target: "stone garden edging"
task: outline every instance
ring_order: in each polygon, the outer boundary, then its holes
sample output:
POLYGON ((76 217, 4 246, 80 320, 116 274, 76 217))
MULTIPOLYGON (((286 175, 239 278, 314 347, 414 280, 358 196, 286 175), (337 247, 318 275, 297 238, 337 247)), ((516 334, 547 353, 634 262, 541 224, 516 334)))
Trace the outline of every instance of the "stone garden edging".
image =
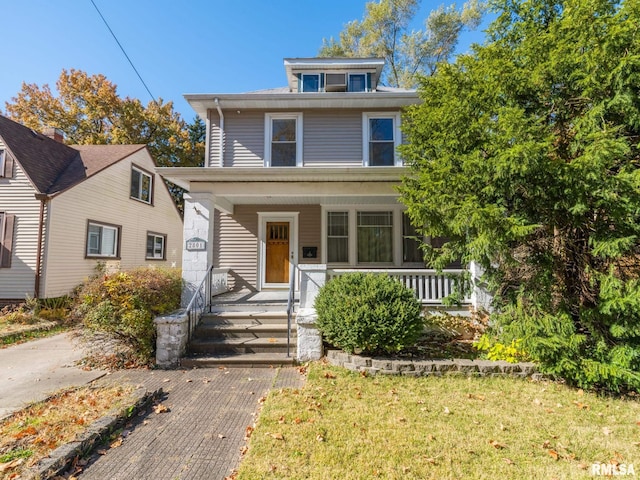
POLYGON ((542 379, 542 374, 538 372, 536 364, 530 362, 512 363, 502 361, 458 359, 446 360, 441 359, 435 360, 392 359, 383 357, 370 357, 347 353, 340 350, 327 350, 326 358, 330 364, 348 369, 352 371, 365 372, 372 375, 381 374, 411 376, 437 376, 450 375, 473 376, 506 376, 523 378, 542 379))

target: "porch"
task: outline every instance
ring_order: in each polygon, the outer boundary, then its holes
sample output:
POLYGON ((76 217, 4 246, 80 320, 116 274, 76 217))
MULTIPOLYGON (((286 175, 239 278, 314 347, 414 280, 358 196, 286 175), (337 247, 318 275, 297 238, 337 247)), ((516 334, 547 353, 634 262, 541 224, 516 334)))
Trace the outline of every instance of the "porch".
POLYGON ((343 269, 329 268, 325 265, 291 265, 289 288, 259 291, 245 290, 230 291, 227 280, 233 277, 233 269, 216 269, 210 268, 182 315, 185 338, 171 356, 161 352, 161 322, 158 322, 158 365, 163 366, 192 366, 280 365, 319 359, 323 356, 322 338, 315 325, 317 317, 314 307, 315 296, 323 284, 339 275, 355 271, 392 275, 413 291, 427 310, 442 311, 457 315, 468 315, 472 309, 485 307, 489 297, 484 296, 473 267, 469 270, 452 269, 439 272, 429 269, 343 269), (455 306, 445 306, 444 299, 457 291, 460 282, 471 282, 472 294, 463 298, 462 302, 455 306))

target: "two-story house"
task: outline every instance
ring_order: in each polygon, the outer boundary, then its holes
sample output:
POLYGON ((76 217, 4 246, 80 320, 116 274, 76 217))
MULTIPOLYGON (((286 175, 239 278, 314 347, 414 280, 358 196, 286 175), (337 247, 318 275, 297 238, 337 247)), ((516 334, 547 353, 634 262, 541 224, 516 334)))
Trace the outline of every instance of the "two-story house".
POLYGON ((227 285, 233 291, 272 292, 292 286, 300 293, 302 309, 311 305, 311 297, 305 294, 311 284, 303 279, 307 270, 326 278, 356 269, 383 271, 402 278, 425 303, 437 303, 450 292, 451 282, 444 276, 425 268, 413 228, 405 215, 396 190, 405 169, 396 149, 402 141, 401 124, 403 107, 420 102, 417 91, 385 87, 378 84, 385 60, 377 58, 286 58, 284 62, 287 87, 237 94, 190 94, 184 96, 207 125, 205 166, 196 168, 159 168, 161 174, 189 191, 185 198, 185 249, 183 253, 183 277, 192 290, 200 284, 210 266, 228 270, 227 285))
POLYGON ((180 267, 182 258, 182 219, 163 180, 154 172, 155 164, 145 145, 85 145, 69 146, 62 143, 62 132, 51 128, 51 137, 32 130, 0 115, 0 303, 15 303, 27 297, 46 298, 64 296, 95 272, 98 263, 104 263, 107 269, 129 269, 139 266, 180 267))

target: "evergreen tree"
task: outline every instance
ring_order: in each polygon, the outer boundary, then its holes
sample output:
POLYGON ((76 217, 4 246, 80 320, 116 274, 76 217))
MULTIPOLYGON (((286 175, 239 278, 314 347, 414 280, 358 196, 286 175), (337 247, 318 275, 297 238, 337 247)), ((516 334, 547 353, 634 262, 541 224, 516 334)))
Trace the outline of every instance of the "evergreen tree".
POLYGON ((400 189, 412 220, 429 236, 447 236, 451 241, 439 249, 424 246, 431 259, 441 267, 456 257, 481 262, 495 292, 494 334, 505 343, 519 337, 525 350, 548 372, 562 376, 575 385, 615 390, 640 388, 640 159, 638 145, 640 131, 640 4, 635 0, 495 0, 493 7, 498 15, 489 30, 487 42, 453 64, 442 64, 435 75, 422 80, 420 92, 423 103, 409 110, 404 120, 408 143, 400 150, 411 170, 400 189))

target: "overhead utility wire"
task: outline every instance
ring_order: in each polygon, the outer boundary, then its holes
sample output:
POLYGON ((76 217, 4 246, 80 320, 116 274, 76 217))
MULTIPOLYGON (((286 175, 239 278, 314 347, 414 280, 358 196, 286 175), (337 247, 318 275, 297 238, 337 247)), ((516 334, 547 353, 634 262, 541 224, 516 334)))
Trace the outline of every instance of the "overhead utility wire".
POLYGON ((111 34, 120 48, 126 58, 135 72, 148 93, 150 95, 154 102, 157 102, 154 96, 146 84, 138 71, 129 57, 121 44, 113 31, 95 3, 94 0, 90 0, 93 5, 111 34))

